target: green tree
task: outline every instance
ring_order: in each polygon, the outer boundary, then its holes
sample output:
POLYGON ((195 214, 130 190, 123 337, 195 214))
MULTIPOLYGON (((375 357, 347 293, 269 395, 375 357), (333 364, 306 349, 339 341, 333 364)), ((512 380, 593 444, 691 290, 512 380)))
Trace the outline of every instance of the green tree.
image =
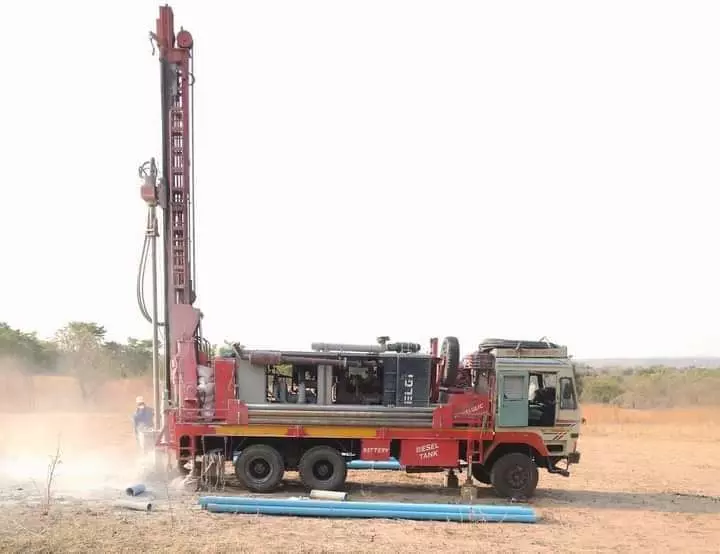
POLYGON ((0 322, 0 357, 4 357, 14 359, 23 363, 24 368, 34 372, 40 372, 54 370, 57 357, 57 350, 52 342, 40 340, 35 333, 24 332, 11 327, 5 322, 0 322))
POLYGON ((103 380, 104 374, 108 372, 110 364, 105 347, 105 339, 106 331, 104 327, 96 323, 91 322, 71 321, 56 332, 56 340, 58 347, 63 354, 64 369, 70 374, 77 378, 83 399, 88 400, 103 380))
POLYGON ((145 374, 152 368, 152 340, 129 337, 126 344, 122 344, 114 342, 106 342, 105 348, 112 363, 114 373, 123 378, 145 374))
POLYGON ((92 351, 101 349, 104 344, 106 333, 105 327, 92 322, 71 321, 59 330, 56 334, 56 341, 61 349, 66 352, 77 352, 92 351))
POLYGON ((108 378, 124 378, 148 374, 152 365, 152 340, 129 337, 126 342, 106 341, 106 327, 94 322, 71 321, 56 332, 52 341, 40 340, 34 332, 27 332, 11 327, 7 322, 0 322, 0 357, 12 360, 12 364, 2 367, 16 367, 22 370, 38 373, 59 371, 76 377, 79 381, 83 395, 88 398, 95 386, 108 378))

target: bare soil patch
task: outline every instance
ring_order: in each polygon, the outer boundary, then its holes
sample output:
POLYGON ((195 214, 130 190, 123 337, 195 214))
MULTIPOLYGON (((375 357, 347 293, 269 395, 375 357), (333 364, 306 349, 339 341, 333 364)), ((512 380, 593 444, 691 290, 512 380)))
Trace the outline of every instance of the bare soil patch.
MULTIPOLYGON (((427 551, 480 552, 494 550, 506 552, 596 552, 641 550, 647 552, 719 552, 720 537, 720 410, 688 410, 676 413, 627 411, 588 406, 583 413, 588 419, 579 442, 584 457, 569 479, 542 473, 538 494, 532 501, 542 520, 536 524, 470 524, 368 520, 340 520, 211 514, 199 511, 196 494, 167 489, 161 482, 152 486, 158 497, 155 511, 147 513, 114 509, 112 502, 139 473, 129 421, 131 404, 126 413, 66 412, 0 414, 0 552, 224 552, 230 549, 241 552, 404 552, 427 551), (32 485, 42 480, 49 456, 53 455, 58 435, 63 449, 63 466, 57 478, 56 497, 48 516, 41 515, 38 492, 32 485)), ((442 475, 408 475, 398 472, 351 472, 350 485, 352 499, 403 499, 416 502, 459 501, 455 492, 441 489, 442 475)), ((289 474, 283 495, 301 494, 295 474, 289 474)), ((498 502, 486 487, 481 489, 481 502, 498 502)), ((230 482, 227 493, 243 494, 230 482)))

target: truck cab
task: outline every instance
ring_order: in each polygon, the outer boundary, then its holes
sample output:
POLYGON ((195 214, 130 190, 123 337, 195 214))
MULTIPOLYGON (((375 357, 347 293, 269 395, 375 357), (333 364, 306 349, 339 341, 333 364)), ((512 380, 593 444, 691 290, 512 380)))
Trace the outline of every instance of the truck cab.
MULTIPOLYGON (((581 416, 578 398, 574 363, 568 355, 566 347, 544 342, 514 341, 491 341, 481 344, 479 352, 492 355, 494 359, 494 375, 495 405, 493 410, 495 439, 482 464, 475 472, 478 479, 489 483, 492 467, 502 454, 506 454, 517 448, 513 443, 523 442, 522 450, 529 454, 535 466, 547 469, 551 473, 569 476, 569 466, 580 462, 580 452, 576 449, 580 433, 581 416)), ((530 475, 530 480, 537 482, 537 475, 530 475)), ((526 473, 535 472, 533 468, 525 468, 526 473)))

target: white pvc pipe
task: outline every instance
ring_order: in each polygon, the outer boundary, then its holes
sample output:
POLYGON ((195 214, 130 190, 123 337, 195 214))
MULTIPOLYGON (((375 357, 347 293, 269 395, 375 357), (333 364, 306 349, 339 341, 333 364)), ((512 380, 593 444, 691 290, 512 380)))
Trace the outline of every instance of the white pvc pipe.
POLYGON ((310 495, 310 499, 329 500, 337 500, 342 501, 347 500, 348 493, 340 491, 318 490, 311 490, 310 495))
POLYGON ((124 508, 137 511, 143 511, 150 512, 152 508, 152 502, 141 502, 133 500, 127 500, 119 500, 114 503, 114 507, 124 508))

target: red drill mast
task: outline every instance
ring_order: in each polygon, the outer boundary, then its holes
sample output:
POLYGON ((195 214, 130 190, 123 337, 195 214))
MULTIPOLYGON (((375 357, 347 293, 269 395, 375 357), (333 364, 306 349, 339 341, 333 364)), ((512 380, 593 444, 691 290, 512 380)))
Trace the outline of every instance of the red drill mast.
POLYGON ((150 171, 145 171, 142 195, 152 210, 158 203, 163 210, 162 250, 164 273, 164 323, 165 339, 164 357, 165 391, 173 409, 197 411, 197 366, 207 352, 201 352, 200 323, 201 313, 192 306, 195 300, 194 281, 194 239, 193 176, 191 171, 192 141, 192 55, 193 39, 189 32, 182 29, 175 35, 173 10, 167 5, 160 8, 159 17, 156 21, 156 31, 150 34, 151 40, 158 47, 161 71, 162 134, 163 139, 162 178, 156 183, 157 172, 152 161, 150 171))
POLYGON ((163 140, 163 176, 168 202, 166 209, 164 242, 170 265, 167 296, 169 304, 191 304, 195 301, 192 286, 192 260, 190 254, 190 205, 191 201, 190 176, 191 155, 190 148, 191 139, 190 114, 192 35, 183 29, 175 37, 173 25, 173 12, 169 6, 160 7, 160 16, 157 20, 157 30, 155 36, 160 55, 163 140))

